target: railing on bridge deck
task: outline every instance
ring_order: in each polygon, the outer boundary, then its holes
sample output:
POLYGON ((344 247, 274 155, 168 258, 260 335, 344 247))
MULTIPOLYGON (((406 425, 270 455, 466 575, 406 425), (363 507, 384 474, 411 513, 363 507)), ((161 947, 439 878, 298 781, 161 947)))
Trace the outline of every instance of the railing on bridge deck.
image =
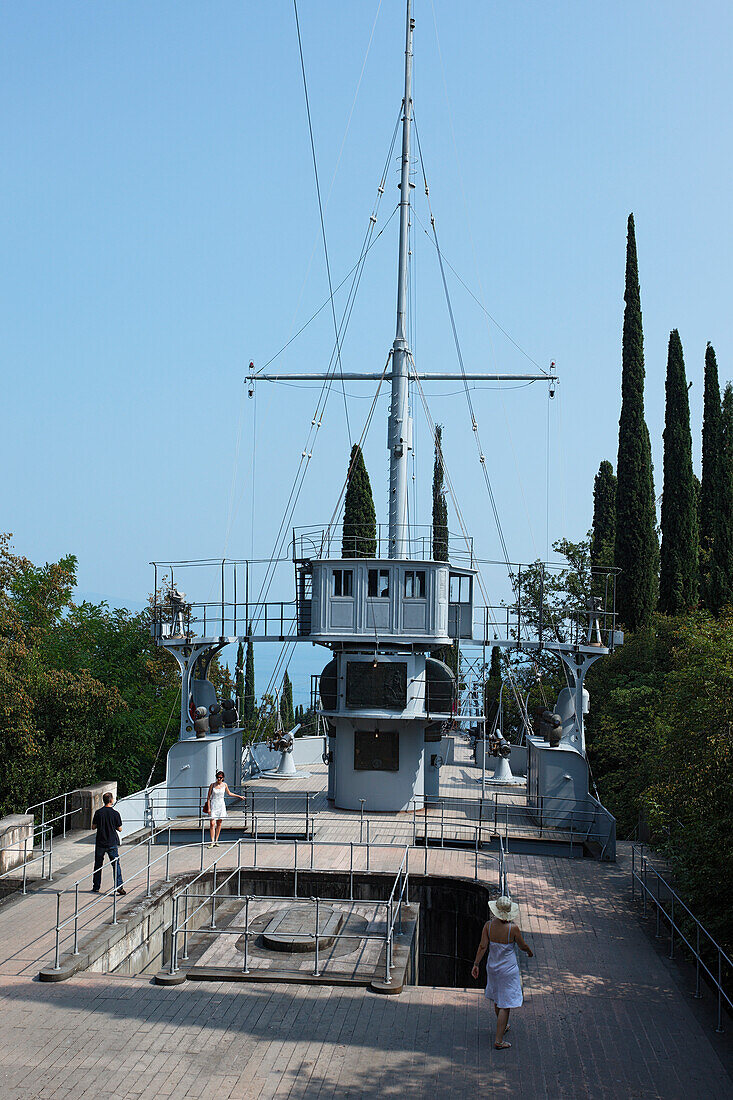
MULTIPOLYGON (((272 870, 274 865, 258 863, 262 850, 269 845, 276 845, 280 851, 289 850, 292 842, 295 897, 300 866, 299 854, 302 850, 302 842, 295 836, 291 842, 260 836, 258 822, 255 817, 253 836, 240 838, 225 847, 209 866, 205 867, 206 827, 201 823, 199 840, 191 843, 173 844, 171 824, 158 829, 152 828, 144 842, 146 849, 146 864, 132 874, 125 877, 125 890, 128 895, 138 893, 138 900, 152 898, 153 867, 164 864, 165 872, 164 883, 171 883, 171 866, 181 853, 195 851, 199 852, 199 871, 188 887, 213 870, 216 875, 218 867, 234 852, 238 852, 236 870, 242 870, 244 866, 253 870, 266 868, 272 870), (159 843, 165 837, 166 850, 155 859, 152 855, 153 846, 159 843), (243 866, 242 850, 249 852, 250 860, 243 866)), ((108 906, 112 925, 118 924, 118 891, 116 886, 80 906, 79 887, 94 876, 92 871, 74 881, 72 888, 74 895, 74 910, 62 918, 62 891, 57 892, 53 969, 60 970, 62 931, 71 927, 72 956, 79 955, 80 920, 94 909, 100 912, 102 906, 108 906)), ((370 836, 369 822, 366 818, 366 841, 314 841, 312 834, 305 846, 309 853, 309 871, 317 871, 315 854, 317 849, 350 848, 349 878, 352 900, 354 875, 371 871, 371 852, 376 848, 411 852, 422 850, 408 844, 373 842, 370 836), (363 866, 357 866, 354 855, 364 850, 363 866)), ((505 893, 509 890, 504 846, 501 842, 497 853, 480 852, 482 863, 497 864, 499 889, 505 893)), ((475 827, 474 880, 478 881, 480 869, 478 831, 475 827)), ((429 870, 428 845, 424 845, 423 872, 426 876, 429 870)), ((112 865, 113 882, 117 883, 115 862, 119 862, 119 855, 112 865)), ((405 880, 409 869, 409 856, 405 869, 405 880)), ((331 862, 322 870, 333 870, 331 862)))
POLYGON ((654 905, 656 922, 655 934, 658 939, 661 935, 661 924, 663 920, 669 927, 669 959, 675 958, 675 934, 689 951, 694 961, 696 974, 694 998, 700 998, 703 973, 716 990, 717 1004, 717 1032, 722 1034, 724 1001, 728 1011, 733 1010, 733 1001, 723 985, 733 979, 733 962, 726 953, 684 902, 665 877, 654 868, 645 854, 643 844, 631 843, 632 858, 631 873, 632 901, 636 895, 636 886, 640 888, 644 916, 647 917, 648 903, 654 905), (648 885, 651 875, 652 886, 648 885))

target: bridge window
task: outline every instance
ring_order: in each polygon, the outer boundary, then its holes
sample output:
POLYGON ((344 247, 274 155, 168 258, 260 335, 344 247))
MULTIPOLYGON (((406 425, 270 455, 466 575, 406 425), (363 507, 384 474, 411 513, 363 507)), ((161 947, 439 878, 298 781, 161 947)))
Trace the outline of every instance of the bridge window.
POLYGON ((449 603, 470 603, 471 597, 471 577, 457 574, 450 574, 449 603))
POLYGON ((405 598, 410 599, 417 598, 421 599, 425 597, 425 571, 419 571, 407 570, 405 573, 405 598))
POLYGON ((368 572, 368 597, 381 598, 389 596, 389 570, 382 570, 370 569, 368 572))
POLYGON ((353 570, 334 569, 333 572, 333 582, 332 595, 339 597, 343 596, 348 597, 353 597, 353 570))

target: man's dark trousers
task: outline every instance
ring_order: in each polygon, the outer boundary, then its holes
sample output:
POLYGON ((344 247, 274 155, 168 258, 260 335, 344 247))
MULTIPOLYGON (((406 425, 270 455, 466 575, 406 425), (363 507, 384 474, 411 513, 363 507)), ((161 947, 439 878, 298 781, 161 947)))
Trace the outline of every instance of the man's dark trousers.
POLYGON ((116 882, 116 887, 120 889, 123 885, 123 881, 119 859, 119 851, 117 846, 104 847, 106 846, 95 845, 95 855, 93 881, 93 890, 98 891, 101 885, 102 867, 105 854, 108 856, 115 872, 116 882))

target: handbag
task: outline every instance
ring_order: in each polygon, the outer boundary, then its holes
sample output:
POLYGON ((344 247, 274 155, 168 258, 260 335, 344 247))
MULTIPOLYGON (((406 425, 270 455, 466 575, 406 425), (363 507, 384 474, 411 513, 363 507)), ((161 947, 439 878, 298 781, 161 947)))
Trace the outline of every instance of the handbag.
POLYGON ((210 812, 209 800, 207 799, 204 804, 203 807, 202 813, 205 815, 209 814, 210 812))

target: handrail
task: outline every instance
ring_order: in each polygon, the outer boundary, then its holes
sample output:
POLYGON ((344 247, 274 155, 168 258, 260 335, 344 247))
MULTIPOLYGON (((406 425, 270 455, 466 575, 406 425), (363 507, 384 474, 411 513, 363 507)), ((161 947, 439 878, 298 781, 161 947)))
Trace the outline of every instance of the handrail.
POLYGON ((696 980, 695 998, 701 998, 701 967, 717 990, 717 1033, 723 1033, 722 1019, 723 999, 727 1002, 729 1009, 733 1009, 733 1001, 723 987, 723 961, 728 968, 728 974, 733 973, 733 961, 684 902, 667 880, 651 865, 643 850, 645 846, 631 842, 632 862, 631 870, 632 882, 632 900, 634 900, 636 883, 641 887, 644 911, 646 917, 648 899, 655 903, 656 911, 656 936, 660 936, 660 915, 670 924, 670 959, 674 959, 675 931, 695 958, 696 980), (695 924, 695 946, 691 943, 675 919, 675 906, 682 909, 695 924), (717 953, 717 977, 702 957, 700 945, 701 932, 717 953), (671 902, 671 911, 667 911, 660 895, 660 884, 664 886, 671 902), (646 885, 649 871, 655 876, 657 887, 656 894, 646 885), (635 867, 639 858, 639 872, 635 867))
POLYGON ((77 788, 72 790, 64 792, 38 803, 28 807, 25 812, 27 814, 41 808, 41 826, 53 824, 62 819, 63 823, 63 836, 66 837, 66 819, 76 813, 81 812, 81 806, 75 808, 67 811, 67 800, 70 796, 82 793, 83 788, 77 788), (56 816, 48 821, 45 818, 45 807, 51 803, 59 800, 64 799, 64 806, 62 814, 56 816))
MULTIPOLYGON (((53 830, 48 826, 35 826, 31 839, 35 848, 35 832, 40 829, 41 845, 41 851, 35 856, 31 854, 30 858, 0 874, 0 880, 15 876, 22 871, 22 893, 27 894, 27 870, 33 863, 42 860, 41 878, 52 881, 53 875, 52 861, 53 857, 53 830), (48 858, 48 872, 46 875, 46 858, 48 858), (47 836, 49 843, 48 850, 46 846, 46 840, 47 836)), ((16 850, 14 845, 1 847, 2 852, 10 852, 16 850)), ((19 844, 17 850, 25 852, 27 846, 19 844)), ((18 826, 8 826, 1 835, 18 826)))

